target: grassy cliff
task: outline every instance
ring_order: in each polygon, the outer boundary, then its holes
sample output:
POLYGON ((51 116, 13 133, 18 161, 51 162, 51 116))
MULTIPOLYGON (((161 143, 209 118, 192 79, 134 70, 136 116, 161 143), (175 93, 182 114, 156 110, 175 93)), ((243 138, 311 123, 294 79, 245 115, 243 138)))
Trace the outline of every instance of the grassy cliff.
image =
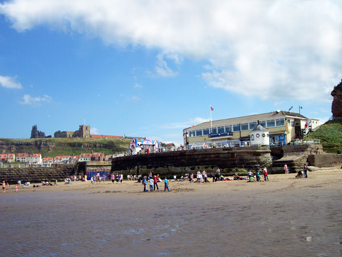
POLYGON ((318 139, 320 139, 322 145, 325 152, 333 153, 337 153, 338 150, 342 152, 342 120, 335 120, 333 121, 329 121, 323 125, 319 127, 316 131, 312 132, 307 136, 305 140, 318 139))
POLYGON ((131 139, 97 139, 67 138, 45 138, 43 139, 0 139, 0 153, 41 153, 43 157, 52 157, 60 155, 79 155, 79 154, 93 151, 94 152, 102 152, 105 154, 111 154, 120 153, 128 150, 131 139))

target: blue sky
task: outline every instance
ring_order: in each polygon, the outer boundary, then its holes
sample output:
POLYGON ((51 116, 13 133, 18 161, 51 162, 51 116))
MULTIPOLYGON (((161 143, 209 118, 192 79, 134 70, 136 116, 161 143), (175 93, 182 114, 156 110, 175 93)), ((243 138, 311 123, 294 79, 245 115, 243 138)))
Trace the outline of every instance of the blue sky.
POLYGON ((77 130, 79 125, 85 123, 91 126, 92 134, 141 136, 166 142, 182 143, 182 129, 208 120, 210 115, 209 106, 214 106, 213 120, 288 109, 292 106, 296 113, 302 105, 301 113, 310 118, 316 118, 324 122, 331 117, 331 91, 342 79, 342 2, 330 0, 314 1, 277 0, 233 1, 203 1, 181 0, 166 1, 138 0, 121 1, 59 0, 16 0, 0 2, 0 96, 2 113, 1 117, 0 138, 29 138, 32 126, 36 124, 40 130, 51 136, 57 130, 77 130))

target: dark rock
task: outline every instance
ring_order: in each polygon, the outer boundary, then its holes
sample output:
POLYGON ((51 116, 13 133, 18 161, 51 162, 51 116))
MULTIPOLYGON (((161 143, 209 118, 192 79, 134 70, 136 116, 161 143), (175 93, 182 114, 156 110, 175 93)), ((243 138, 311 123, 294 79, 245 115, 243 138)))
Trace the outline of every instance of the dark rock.
POLYGON ((333 118, 334 120, 341 119, 342 119, 342 81, 341 83, 334 87, 334 89, 331 93, 331 94, 333 97, 332 108, 333 118))

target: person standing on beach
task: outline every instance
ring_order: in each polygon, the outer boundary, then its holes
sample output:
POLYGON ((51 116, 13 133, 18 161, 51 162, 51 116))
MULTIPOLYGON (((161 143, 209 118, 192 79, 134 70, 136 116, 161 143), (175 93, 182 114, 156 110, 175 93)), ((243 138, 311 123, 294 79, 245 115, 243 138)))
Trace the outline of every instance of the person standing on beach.
POLYGON ((148 191, 146 189, 147 179, 146 181, 146 177, 145 175, 142 181, 142 183, 144 187, 144 192, 148 191))
POLYGON ((284 166, 284 168, 285 174, 289 174, 288 167, 286 163, 284 166))
POLYGON ((304 178, 308 178, 307 173, 307 166, 305 163, 303 167, 304 178))
POLYGON ((203 170, 202 175, 204 182, 205 184, 207 181, 207 174, 205 170, 203 170))
POLYGON ((154 184, 154 190, 156 190, 156 187, 159 192, 159 188, 157 182, 158 184, 158 178, 156 176, 155 174, 153 178, 154 184))
POLYGON ((190 178, 190 183, 194 182, 193 181, 193 173, 191 173, 190 178))
POLYGON ((268 174, 266 166, 265 166, 263 170, 264 180, 265 181, 269 181, 268 176, 268 174))
POLYGON ((260 174, 259 169, 256 173, 256 176, 257 182, 260 182, 260 174))
POLYGON ((200 171, 198 170, 197 174, 196 178, 197 176, 197 181, 195 181, 200 183, 202 179, 202 176, 200 171))
POLYGON ((153 190, 154 183, 154 179, 151 177, 150 176, 149 182, 150 188, 150 192, 154 191, 153 190))
POLYGON ((169 182, 167 178, 165 176, 164 183, 164 193, 166 190, 166 188, 169 192, 170 191, 169 186, 169 182))
POLYGON ((3 181, 2 185, 3 193, 5 193, 6 187, 5 181, 3 181))
POLYGON ((114 184, 115 179, 115 175, 113 173, 111 176, 112 184, 114 184))

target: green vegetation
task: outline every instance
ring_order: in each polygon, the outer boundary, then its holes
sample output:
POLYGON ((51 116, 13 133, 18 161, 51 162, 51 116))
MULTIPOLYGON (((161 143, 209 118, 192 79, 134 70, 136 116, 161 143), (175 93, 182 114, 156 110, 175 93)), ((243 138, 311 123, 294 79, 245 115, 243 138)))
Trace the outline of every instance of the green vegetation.
POLYGON ((333 153, 337 153, 338 150, 342 152, 342 120, 335 120, 333 121, 329 121, 323 125, 319 127, 316 131, 309 133, 309 135, 304 139, 307 140, 320 139, 320 141, 323 146, 324 151, 326 152, 333 153))
POLYGON ((106 154, 111 154, 120 153, 124 152, 128 150, 131 139, 97 139, 89 138, 91 139, 73 138, 43 138, 41 139, 0 139, 0 142, 2 142, 2 149, 6 152, 11 152, 11 148, 15 147, 15 153, 41 153, 43 157, 52 157, 60 155, 78 155, 82 153, 99 152, 106 154))

